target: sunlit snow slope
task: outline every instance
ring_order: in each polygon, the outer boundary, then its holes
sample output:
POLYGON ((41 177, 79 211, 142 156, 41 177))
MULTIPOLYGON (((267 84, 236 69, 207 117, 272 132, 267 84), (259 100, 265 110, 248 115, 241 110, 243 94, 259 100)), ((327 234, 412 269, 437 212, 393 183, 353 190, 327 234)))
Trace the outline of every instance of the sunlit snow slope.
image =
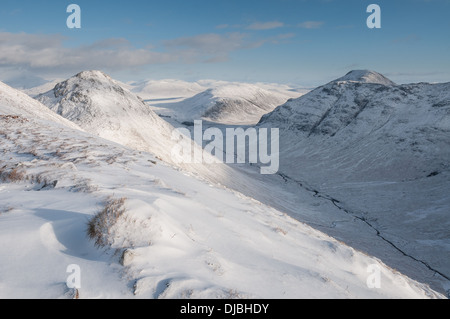
POLYGON ((56 85, 54 89, 36 98, 49 107, 52 111, 77 124, 89 132, 132 148, 155 152, 166 159, 170 159, 170 149, 167 144, 171 137, 172 127, 162 120, 141 100, 103 72, 97 71, 84 71, 67 80, 56 85))
POLYGON ((434 280, 440 281, 444 289, 450 289, 450 192, 450 87, 450 83, 436 84, 425 83, 397 85, 376 72, 366 71, 352 71, 344 77, 329 83, 295 100, 290 101, 263 117, 258 126, 280 128, 280 174, 289 180, 305 184, 325 197, 337 199, 334 203, 349 215, 365 222, 385 240, 414 262, 420 262, 435 273, 434 280))
POLYGON ((235 297, 282 298, 380 298, 426 298, 443 296, 387 267, 378 260, 361 253, 267 206, 233 191, 212 186, 173 169, 149 154, 136 151, 75 129, 53 114, 46 114, 37 103, 25 111, 8 98, 16 93, 10 87, 0 86, 0 242, 0 298, 64 298, 68 297, 91 298, 231 298, 235 297), (71 264, 78 264, 81 270, 81 287, 77 292, 66 288, 67 268, 71 264), (381 289, 368 289, 368 265, 377 265, 381 271, 381 289), (99 212, 93 238, 99 246, 87 237, 87 223, 99 212))
POLYGON ((286 102, 289 98, 301 96, 301 93, 286 90, 263 88, 256 84, 236 83, 219 83, 215 86, 182 101, 174 103, 168 103, 161 105, 166 110, 159 110, 158 113, 171 117, 181 122, 190 122, 201 119, 222 124, 245 125, 249 125, 256 124, 264 114, 270 112, 276 107, 286 102))

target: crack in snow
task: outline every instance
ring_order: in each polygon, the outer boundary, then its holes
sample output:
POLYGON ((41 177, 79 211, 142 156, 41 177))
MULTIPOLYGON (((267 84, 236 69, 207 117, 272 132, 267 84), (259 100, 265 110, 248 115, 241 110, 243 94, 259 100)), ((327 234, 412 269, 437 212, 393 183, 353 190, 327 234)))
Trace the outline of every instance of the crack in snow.
MULTIPOLYGON (((450 276, 449 276, 434 268, 425 261, 419 259, 407 253, 400 248, 394 243, 382 235, 380 231, 364 217, 359 216, 358 214, 350 211, 342 206, 340 201, 336 199, 325 194, 323 194, 316 190, 306 186, 301 182, 294 179, 284 174, 279 172, 278 175, 283 178, 285 182, 291 181, 295 183, 304 189, 310 192, 314 193, 313 197, 322 198, 331 202, 335 207, 349 215, 361 221, 371 228, 376 232, 376 236, 378 237, 391 246, 396 250, 406 257, 410 258, 415 261, 420 263, 435 274, 437 274, 449 281, 450 281, 450 276)), ((450 297, 450 290, 448 293, 450 297)), ((331 223, 335 225, 335 222, 331 223)))

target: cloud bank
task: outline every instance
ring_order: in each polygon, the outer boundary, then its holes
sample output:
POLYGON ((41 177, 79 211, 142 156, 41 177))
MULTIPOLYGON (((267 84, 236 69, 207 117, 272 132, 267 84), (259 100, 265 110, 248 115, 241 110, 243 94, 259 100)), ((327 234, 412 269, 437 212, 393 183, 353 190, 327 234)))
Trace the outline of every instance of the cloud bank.
POLYGON ((162 42, 158 50, 150 46, 139 48, 134 46, 127 40, 123 38, 111 38, 72 48, 64 45, 68 39, 60 35, 51 35, 19 33, 0 32, 0 68, 4 76, 16 69, 17 73, 33 73, 42 76, 57 76, 63 73, 71 73, 89 69, 100 69, 110 72, 126 70, 156 64, 179 63, 215 63, 228 61, 231 53, 236 51, 250 49, 259 47, 265 43, 275 43, 265 40, 254 41, 248 33, 236 32, 223 34, 215 33, 204 34, 188 37, 182 37, 162 42))

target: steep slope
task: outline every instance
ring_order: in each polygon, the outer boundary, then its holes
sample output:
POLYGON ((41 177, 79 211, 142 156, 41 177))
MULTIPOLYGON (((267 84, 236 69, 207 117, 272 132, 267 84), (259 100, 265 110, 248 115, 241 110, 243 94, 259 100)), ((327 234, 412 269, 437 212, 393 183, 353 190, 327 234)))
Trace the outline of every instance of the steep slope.
POLYGON ((67 119, 72 121, 90 133, 120 144, 132 149, 151 153, 166 162, 202 179, 220 183, 228 179, 232 179, 234 174, 233 169, 224 164, 220 163, 210 154, 206 152, 203 153, 203 162, 194 162, 194 155, 202 152, 201 148, 194 143, 189 137, 183 137, 182 143, 191 148, 191 154, 187 154, 180 152, 174 152, 180 144, 180 137, 173 138, 174 127, 159 117, 143 100, 101 71, 84 71, 69 79, 56 85, 54 89, 35 98, 40 101, 53 111, 67 119), (186 155, 191 155, 190 160, 185 160, 186 155), (213 164, 204 164, 208 162, 213 164))
POLYGON ((327 198, 351 217, 360 219, 382 238, 412 260, 420 261, 436 273, 436 277, 442 279, 443 289, 450 289, 450 221, 448 214, 450 207, 450 151, 450 83, 396 85, 377 73, 365 71, 354 71, 313 91, 303 97, 288 102, 262 118, 259 127, 280 127, 280 174, 286 179, 307 187, 320 196, 327 198))
POLYGON ((84 71, 67 80, 56 85, 54 89, 35 98, 53 111, 67 119, 77 124, 90 133, 132 148, 150 152, 159 156, 168 162, 172 162, 171 147, 171 136, 173 128, 167 123, 159 118, 143 101, 126 89, 122 87, 119 83, 100 71, 84 71))
POLYGON ((191 122, 198 119, 202 119, 223 124, 242 125, 251 125, 257 123, 263 115, 271 111, 276 107, 285 102, 290 98, 300 96, 301 93, 289 91, 263 89, 259 86, 255 84, 219 82, 212 88, 210 88, 192 97, 176 103, 169 103, 159 106, 165 108, 166 112, 158 111, 160 113, 174 118, 180 122, 191 122))
POLYGON ((55 79, 57 80, 48 81, 48 82, 41 85, 30 88, 24 89, 19 89, 23 92, 33 98, 39 95, 47 92, 51 90, 59 83, 63 81, 63 79, 55 79))
POLYGON ((135 151, 97 137, 39 117, 8 103, 1 103, 0 109, 0 148, 0 203, 0 298, 291 298, 443 298, 443 296, 391 269, 378 260, 361 253, 275 210, 241 194, 201 182, 165 165, 150 154, 135 151), (77 290, 66 287, 68 265, 78 265, 81 272, 81 285, 77 290), (381 289, 369 289, 367 282, 374 267, 381 272, 381 289), (86 235, 86 223, 90 220, 88 231, 92 241, 86 235))
POLYGON ((35 118, 39 118, 53 121, 75 129, 82 129, 70 121, 65 119, 51 111, 47 107, 23 93, 1 82, 0 83, 0 114, 7 115, 24 115, 35 118))
MULTIPOLYGON (((449 109, 450 105, 450 83, 442 84, 416 84, 396 86, 338 79, 298 99, 290 101, 263 117, 259 126, 280 127, 288 145, 295 141, 296 146, 286 150, 286 157, 292 154, 295 158, 306 153, 308 145, 317 149, 324 146, 324 150, 331 148, 330 153, 341 149, 350 161, 355 148, 360 158, 354 161, 360 162, 359 169, 346 171, 345 178, 349 180, 362 174, 366 177, 381 179, 402 178, 418 178, 436 171, 447 170, 450 152, 448 134, 450 127, 449 109), (382 162, 380 155, 387 156, 382 162)), ((332 160, 341 162, 343 167, 346 162, 336 158, 332 160)))
MULTIPOLYGON (((174 144, 169 133, 173 128, 150 111, 138 98, 115 81, 101 73, 86 72, 65 82, 73 84, 72 88, 57 99, 52 91, 40 97, 54 109, 79 123, 86 130, 132 148, 152 153, 202 180, 206 180, 215 185, 223 185, 285 212, 301 221, 307 222, 330 235, 335 236, 350 245, 382 259, 392 267, 397 268, 420 281, 429 283, 443 292, 441 284, 449 281, 433 275, 438 268, 431 267, 425 262, 433 260, 433 265, 446 263, 436 251, 442 247, 447 250, 445 213, 448 206, 444 200, 435 207, 437 219, 441 218, 445 221, 429 234, 421 228, 419 234, 411 234, 412 230, 405 227, 405 206, 433 208, 430 204, 442 194, 442 189, 432 193, 432 188, 447 185, 436 183, 434 178, 426 179, 434 187, 427 187, 428 193, 417 195, 408 189, 407 196, 414 197, 417 201, 405 200, 405 182, 399 188, 393 183, 382 183, 372 177, 383 172, 378 163, 365 167, 372 175, 366 174, 367 179, 362 179, 364 185, 343 180, 342 174, 359 174, 355 167, 362 156, 369 152, 368 160, 373 159, 376 148, 362 142, 357 144, 358 138, 351 134, 333 135, 343 123, 349 122, 358 112, 358 105, 354 111, 341 106, 344 112, 334 111, 339 115, 329 118, 322 127, 320 121, 328 109, 324 108, 323 113, 316 115, 324 105, 330 108, 338 102, 334 94, 340 87, 345 94, 347 86, 356 89, 360 86, 366 87, 362 94, 368 94, 374 90, 394 90, 395 86, 391 87, 376 83, 361 83, 353 81, 335 81, 324 87, 325 93, 318 89, 298 100, 288 101, 287 106, 298 101, 309 100, 313 103, 319 103, 308 109, 308 103, 302 106, 304 116, 291 113, 276 120, 276 127, 281 128, 281 175, 263 179, 258 170, 248 172, 247 168, 236 166, 232 168, 222 164, 195 164, 173 163, 171 151, 174 144), (412 259, 402 250, 377 234, 382 229, 387 229, 401 239, 396 241, 388 235, 396 244, 406 242, 411 249, 420 250, 420 254, 413 254, 421 260, 412 259), (384 221, 380 218, 378 222, 381 226, 375 230, 366 223, 365 217, 366 209, 375 218, 386 213, 392 216, 384 221), (329 200, 331 195, 346 203, 345 208, 355 208, 355 215, 362 218, 358 219, 329 200), (73 115, 86 108, 88 113, 82 121, 73 115), (335 162, 340 159, 344 159, 345 170, 338 167, 335 162), (316 190, 325 191, 329 196, 317 196, 316 190), (297 129, 301 123, 301 119, 305 121, 306 130, 297 129), (435 235, 443 241, 426 241, 435 235), (401 231, 390 227, 403 224, 401 231), (305 189, 305 180, 313 186, 305 189), (416 238, 422 245, 414 245, 416 238), (392 191, 385 192, 387 184, 392 191), (431 249, 425 246, 437 244, 431 249), (335 155, 340 150, 341 158, 335 155), (365 144, 367 149, 360 151, 365 144), (154 120, 156 125, 149 125, 154 120), (326 99, 328 104, 322 104, 326 99), (357 148, 350 147, 358 144, 357 148)), ((374 134, 373 138, 384 147, 385 143, 374 134)), ((370 121, 377 122, 377 114, 368 116, 370 121)), ((409 187, 417 190, 422 189, 413 182, 409 187)), ((444 174, 434 177, 445 182, 444 174)), ((278 111, 285 112, 290 107, 281 107, 278 111)), ((349 96, 349 103, 354 101, 349 93, 341 96, 349 96)), ((276 118, 280 114, 274 113, 270 115, 276 118)), ((366 124, 357 129, 364 130, 366 124)), ((427 224, 417 224, 424 228, 427 224)), ((436 223, 433 217, 431 224, 436 223)), ((385 149, 387 153, 393 150, 385 149)), ((353 127, 349 124, 346 129, 353 127)))

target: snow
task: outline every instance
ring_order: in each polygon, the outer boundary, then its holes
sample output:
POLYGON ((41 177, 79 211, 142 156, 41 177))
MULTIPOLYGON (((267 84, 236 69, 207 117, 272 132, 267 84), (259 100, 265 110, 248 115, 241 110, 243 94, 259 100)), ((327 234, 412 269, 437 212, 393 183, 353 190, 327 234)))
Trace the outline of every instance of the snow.
MULTIPOLYGON (((232 169, 223 164, 181 163, 174 155, 172 151, 178 142, 172 139, 172 134, 175 128, 156 114, 144 101, 107 75, 100 71, 84 71, 69 79, 56 85, 54 89, 36 97, 50 109, 67 119, 74 122, 87 132, 133 149, 154 154, 160 159, 199 178, 219 183, 233 177, 234 173, 232 169)), ((186 138, 187 142, 192 144, 192 151, 197 147, 191 140, 186 138)), ((205 160, 213 157, 209 153, 203 154, 205 160)))
MULTIPOLYGON (((175 165, 170 156, 172 126, 160 118, 126 86, 99 71, 87 71, 59 84, 52 90, 38 97, 46 105, 77 124, 72 124, 8 87, 1 85, 0 116, 0 166, 5 177, 16 167, 24 172, 26 178, 16 182, 5 179, 0 184, 0 223, 2 240, 11 246, 0 248, 0 260, 13 260, 0 263, 0 296, 63 298, 73 297, 74 292, 65 288, 66 268, 72 262, 81 266, 83 277, 80 298, 444 298, 430 287, 444 293, 450 286, 433 268, 446 273, 448 238, 448 173, 445 164, 448 159, 448 85, 428 85, 388 86, 378 83, 364 83, 359 75, 343 81, 334 81, 298 99, 289 101, 261 120, 260 127, 273 125, 282 129, 282 170, 280 175, 261 176, 258 167, 245 165, 175 165), (103 235, 107 246, 98 248, 87 237, 87 222, 106 207, 110 199, 124 199, 125 213, 111 223, 103 235), (368 289, 368 267, 374 264, 382 268, 381 289, 368 289), (402 149, 384 142, 397 139, 392 132, 405 139, 402 149), (27 265, 36 265, 33 273, 26 273, 27 265), (426 172, 418 173, 423 163, 428 164, 426 172), (421 152, 408 148, 413 142, 421 152), (414 166, 403 160, 413 157, 414 166), (427 177, 439 168, 437 176, 427 177)), ((211 91, 226 95, 219 88, 229 87, 229 83, 220 83, 211 91)), ((236 85, 228 94, 247 88, 236 85)), ((274 91, 288 89, 268 84, 274 91)), ((208 123, 225 129, 227 125, 208 123)), ((199 85, 212 86, 205 81, 199 85)))
POLYGON ((168 79, 164 80, 151 80, 135 83, 130 83, 126 85, 129 90, 143 99, 148 103, 152 105, 156 105, 161 103, 179 101, 193 96, 207 89, 207 87, 197 82, 189 82, 172 79, 168 79))
POLYGON ((87 110, 92 111, 92 106, 102 105, 102 115, 106 109, 111 109, 111 114, 117 113, 118 109, 111 108, 112 105, 129 104, 133 110, 147 111, 150 109, 165 118, 172 118, 179 125, 184 122, 192 122, 199 119, 209 120, 218 123, 243 125, 256 124, 263 115, 271 111, 291 98, 297 98, 308 91, 304 89, 295 89, 286 85, 259 83, 254 84, 208 80, 189 82, 177 80, 151 80, 138 83, 131 83, 125 84, 114 80, 100 71, 85 71, 62 83, 64 90, 56 87, 58 83, 52 82, 40 87, 31 89, 26 92, 48 106, 53 110, 64 117, 76 122, 90 120, 87 116, 83 119, 77 117, 78 113, 83 113, 87 110), (63 105, 66 110, 77 104, 77 114, 62 114, 59 105, 63 105), (103 95, 105 89, 113 93, 108 97, 103 95), (84 102, 73 94, 87 97, 84 102), (78 103, 84 103, 83 108, 79 109, 78 103), (150 106, 143 108, 143 102, 150 106))
MULTIPOLYGON (((292 182, 296 181, 326 197, 338 200, 350 217, 361 218, 371 225, 372 231, 377 230, 383 238, 412 260, 428 266, 436 275, 425 274, 408 268, 411 264, 395 266, 400 271, 430 284, 441 291, 449 290, 450 264, 450 245, 448 212, 450 205, 449 187, 450 175, 450 83, 394 85, 383 79, 374 79, 374 72, 353 72, 345 77, 325 85, 298 99, 288 102, 263 118, 259 125, 263 127, 277 127, 281 129, 280 145, 281 152, 280 172, 292 182), (370 80, 360 78, 369 75, 370 80)), ((346 234, 352 226, 338 223, 328 233, 371 254, 380 256, 380 252, 369 244, 360 244, 346 234)), ((391 257, 385 257, 383 261, 390 263, 391 257)))
POLYGON ((201 119, 223 124, 244 125, 256 124, 263 115, 271 111, 279 105, 285 102, 294 95, 297 97, 301 94, 284 93, 263 89, 256 85, 239 83, 227 83, 208 89, 203 92, 179 102, 160 105, 158 106, 166 110, 158 109, 158 113, 175 119, 179 122, 190 122, 201 119))
POLYGON ((166 143, 170 140, 173 128, 167 123, 161 119, 140 99, 107 75, 99 71, 84 71, 69 79, 56 85, 54 89, 35 97, 50 109, 67 119, 74 122, 88 132, 129 147, 135 149, 156 153, 167 161, 171 160, 170 149, 166 143))
POLYGON ((81 287, 78 292, 80 298, 418 298, 443 297, 426 286, 410 279, 383 264, 380 260, 359 252, 277 210, 232 190, 207 183, 166 165, 152 155, 127 148, 53 121, 53 117, 29 117, 25 111, 19 119, 7 116, 12 107, 0 103, 1 140, 0 166, 4 172, 16 167, 23 169, 24 177, 17 181, 4 180, 0 185, 0 239, 4 243, 0 248, 0 294, 2 298, 69 298, 75 295, 65 285, 67 265, 76 264, 81 267, 81 287), (110 197, 124 199, 125 213, 108 226, 108 246, 98 247, 86 236, 87 222, 102 209, 110 197), (367 285, 367 267, 374 264, 381 268, 382 289, 369 289, 367 285))
POLYGON ((48 81, 42 85, 31 87, 32 88, 20 89, 20 90, 31 97, 35 97, 41 94, 53 89, 56 85, 57 84, 63 81, 63 79, 54 79, 56 80, 48 81))
POLYGON ((84 195, 55 190, 39 192, 27 191, 27 187, 23 185, 8 185, 7 189, 1 184, 0 197, 0 205, 9 205, 14 209, 0 215, 0 236, 2 243, 0 250, 1 261, 0 268, 0 298, 36 298, 40 299, 53 298, 71 298, 71 292, 66 285, 66 267, 72 264, 78 264, 82 270, 82 298, 119 298, 128 294, 126 290, 126 283, 121 277, 121 270, 119 266, 111 264, 110 256, 103 254, 90 242, 86 240, 85 232, 86 222, 98 204, 96 200, 84 195))
POLYGON ((29 117, 35 117, 47 119, 57 122, 76 129, 80 129, 79 127, 70 121, 60 117, 43 105, 37 101, 33 99, 27 95, 1 82, 0 83, 0 105, 2 106, 2 110, 3 114, 12 115, 25 115, 29 117))
POLYGON ((367 70, 354 70, 342 77, 334 81, 337 82, 353 82, 366 83, 379 84, 388 86, 392 86, 396 85, 396 84, 381 74, 373 71, 367 70))
POLYGON ((276 107, 291 98, 296 98, 307 92, 307 89, 298 89, 285 85, 269 83, 258 83, 254 84, 211 80, 202 80, 195 82, 189 82, 177 80, 151 80, 138 83, 128 83, 125 87, 143 99, 158 114, 164 117, 173 119, 178 123, 191 122, 202 119, 224 124, 256 124, 263 115, 271 111, 276 107))

